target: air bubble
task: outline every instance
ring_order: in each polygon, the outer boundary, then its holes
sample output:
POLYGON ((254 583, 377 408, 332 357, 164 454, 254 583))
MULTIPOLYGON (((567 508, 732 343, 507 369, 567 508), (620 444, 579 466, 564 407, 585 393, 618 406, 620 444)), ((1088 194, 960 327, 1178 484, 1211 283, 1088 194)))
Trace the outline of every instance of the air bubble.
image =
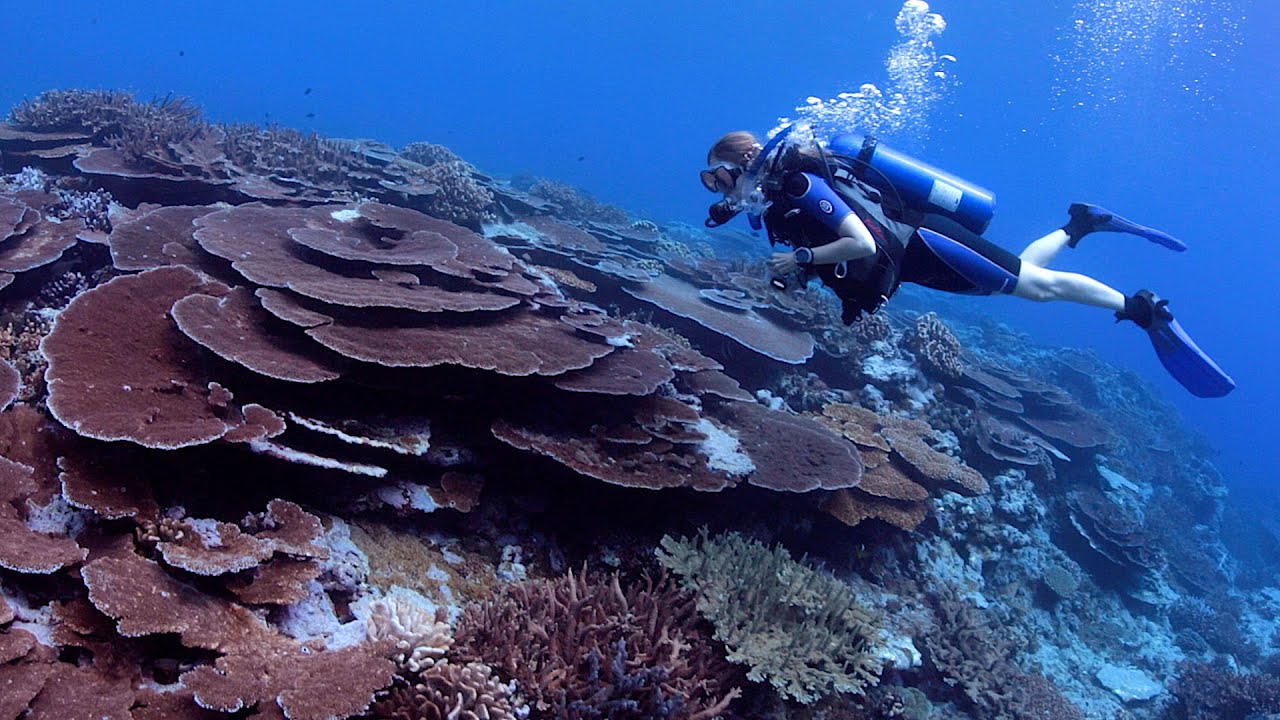
POLYGON ((808 123, 817 134, 828 136, 851 131, 909 137, 922 140, 927 135, 929 112, 955 83, 947 66, 958 61, 954 55, 938 55, 932 40, 947 28, 943 16, 931 12, 928 3, 921 0, 906 0, 895 19, 895 26, 902 38, 889 52, 885 61, 888 77, 885 91, 875 84, 863 83, 856 92, 841 92, 829 100, 810 95, 796 110, 797 117, 780 119, 778 129, 799 122, 808 123))

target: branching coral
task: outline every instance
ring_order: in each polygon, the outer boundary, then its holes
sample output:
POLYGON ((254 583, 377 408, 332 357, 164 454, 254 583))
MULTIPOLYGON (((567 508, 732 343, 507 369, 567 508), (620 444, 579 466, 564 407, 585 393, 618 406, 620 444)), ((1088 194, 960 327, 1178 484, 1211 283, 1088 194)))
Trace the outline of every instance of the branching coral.
POLYGON ((512 720, 521 716, 518 711, 519 703, 513 699, 512 689, 498 680, 489 667, 481 663, 453 664, 442 661, 414 678, 412 682, 397 685, 372 705, 372 716, 384 720, 512 720))
POLYGON ((122 123, 126 121, 136 103, 128 93, 113 91, 54 90, 43 93, 34 99, 23 100, 9 112, 9 121, 26 129, 41 131, 76 131, 91 134, 109 134, 119 130, 122 123))
POLYGON ((127 93, 107 91, 57 90, 47 92, 32 100, 26 100, 12 110, 9 117, 11 122, 26 129, 47 132, 77 132, 104 140, 111 146, 135 160, 150 156, 164 156, 171 144, 189 141, 209 128, 201 118, 201 111, 183 98, 170 96, 147 103, 138 103, 127 93))
POLYGON ((1178 678, 1171 689, 1178 701, 1179 717, 1188 720, 1218 720, 1224 718, 1244 718, 1254 713, 1280 713, 1280 676, 1262 673, 1248 674, 1223 670, 1201 663, 1182 663, 1178 678))
POLYGON ((1078 720, 1081 716, 1078 709, 1065 699, 1055 686, 1040 674, 1024 674, 1014 662, 1014 657, 1026 640, 959 596, 954 590, 944 589, 932 598, 938 629, 924 638, 931 663, 943 676, 946 682, 958 688, 979 717, 995 720, 1020 720, 1024 718, 1053 718, 1057 720, 1078 720))
POLYGON ((572 220, 587 220, 618 225, 626 225, 631 222, 626 212, 614 206, 601 203, 579 190, 566 184, 546 179, 541 179, 529 189, 530 194, 550 201, 558 205, 560 217, 572 220))
POLYGON ((428 200, 424 210, 431 215, 474 229, 479 229, 480 224, 491 217, 491 208, 494 202, 493 194, 474 178, 470 164, 462 161, 438 162, 428 167, 422 174, 424 179, 439 186, 440 190, 428 200))
POLYGON ((554 581, 525 581, 502 589, 497 596, 483 604, 469 607, 458 622, 454 652, 461 660, 485 662, 516 682, 534 718, 581 719, 606 717, 622 719, 661 718, 703 720, 720 715, 740 692, 732 684, 736 674, 700 629, 693 598, 665 578, 623 588, 618 576, 570 575, 554 581))
POLYGON ((410 143, 401 148, 399 154, 406 159, 426 166, 430 166, 439 163, 455 162, 463 160, 446 146, 432 143, 419 141, 410 143))
POLYGON ((297 181, 326 184, 345 188, 349 185, 348 173, 361 168, 363 164, 359 156, 337 143, 325 139, 314 133, 303 133, 293 129, 274 126, 262 127, 245 123, 225 127, 224 151, 229 159, 245 170, 266 176, 277 175, 297 181))
POLYGON ((417 594, 395 585, 385 596, 371 602, 372 614, 369 621, 368 637, 373 642, 388 641, 394 645, 393 659, 405 672, 418 673, 431 668, 445 655, 453 641, 451 630, 445 621, 446 613, 443 608, 435 608, 433 613, 415 595, 417 594))
POLYGON ((712 539, 705 534, 691 541, 664 537, 658 556, 661 563, 681 575, 684 587, 697 594, 698 611, 716 626, 716 638, 728 645, 730 661, 749 666, 748 679, 770 682, 782 695, 809 704, 830 693, 861 693, 869 685, 877 684, 880 665, 874 654, 880 638, 877 619, 859 604, 848 585, 793 559, 783 547, 769 548, 732 531, 712 539))
POLYGON ((922 361, 924 367, 943 379, 954 380, 963 376, 965 364, 961 356, 962 349, 958 340, 936 314, 931 312, 919 317, 911 331, 905 336, 905 345, 922 361))

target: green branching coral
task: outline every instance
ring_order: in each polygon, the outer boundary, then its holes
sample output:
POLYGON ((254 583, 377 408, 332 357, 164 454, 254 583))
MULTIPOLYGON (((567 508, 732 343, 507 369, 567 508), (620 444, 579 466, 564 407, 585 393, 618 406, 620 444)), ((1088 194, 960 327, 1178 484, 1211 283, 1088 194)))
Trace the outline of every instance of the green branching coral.
POLYGON ((867 686, 877 684, 881 664, 873 655, 881 635, 874 615, 858 604, 850 587, 824 573, 792 559, 787 549, 777 546, 771 549, 732 531, 710 539, 704 530, 699 537, 691 540, 664 537, 657 554, 661 563, 681 576, 683 586, 696 594, 698 611, 715 625, 715 637, 729 648, 728 660, 749 666, 748 678, 771 683, 781 695, 809 704, 830 693, 862 693, 867 686))

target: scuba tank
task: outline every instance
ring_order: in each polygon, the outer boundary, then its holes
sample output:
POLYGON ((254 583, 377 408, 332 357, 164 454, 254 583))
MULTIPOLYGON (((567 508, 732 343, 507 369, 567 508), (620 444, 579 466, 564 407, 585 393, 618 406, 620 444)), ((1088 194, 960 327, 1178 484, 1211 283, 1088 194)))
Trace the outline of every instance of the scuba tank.
POLYGON ((950 218, 979 236, 986 230, 994 215, 996 198, 992 192, 880 144, 874 136, 843 134, 831 139, 827 148, 833 153, 853 160, 852 174, 878 191, 895 194, 904 207, 924 213, 941 215, 950 218))

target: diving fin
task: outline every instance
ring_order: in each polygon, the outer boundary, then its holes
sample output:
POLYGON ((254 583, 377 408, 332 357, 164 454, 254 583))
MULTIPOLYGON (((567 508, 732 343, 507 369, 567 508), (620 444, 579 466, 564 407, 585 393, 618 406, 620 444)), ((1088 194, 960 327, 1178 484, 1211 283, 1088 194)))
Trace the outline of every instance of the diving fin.
POLYGON ((1082 203, 1074 203, 1069 208, 1070 221, 1063 229, 1070 235, 1069 246, 1075 248, 1080 239, 1091 232, 1117 232, 1131 234, 1178 252, 1186 251, 1187 247, 1183 242, 1162 231, 1137 224, 1098 206, 1082 203))
POLYGON ((1167 308, 1168 301, 1160 298, 1149 290, 1141 290, 1127 299, 1125 310, 1116 313, 1117 320, 1131 320, 1146 330, 1159 360, 1170 374, 1191 393, 1199 397, 1209 398, 1225 396, 1235 388, 1235 382, 1205 353, 1192 340, 1167 308))

